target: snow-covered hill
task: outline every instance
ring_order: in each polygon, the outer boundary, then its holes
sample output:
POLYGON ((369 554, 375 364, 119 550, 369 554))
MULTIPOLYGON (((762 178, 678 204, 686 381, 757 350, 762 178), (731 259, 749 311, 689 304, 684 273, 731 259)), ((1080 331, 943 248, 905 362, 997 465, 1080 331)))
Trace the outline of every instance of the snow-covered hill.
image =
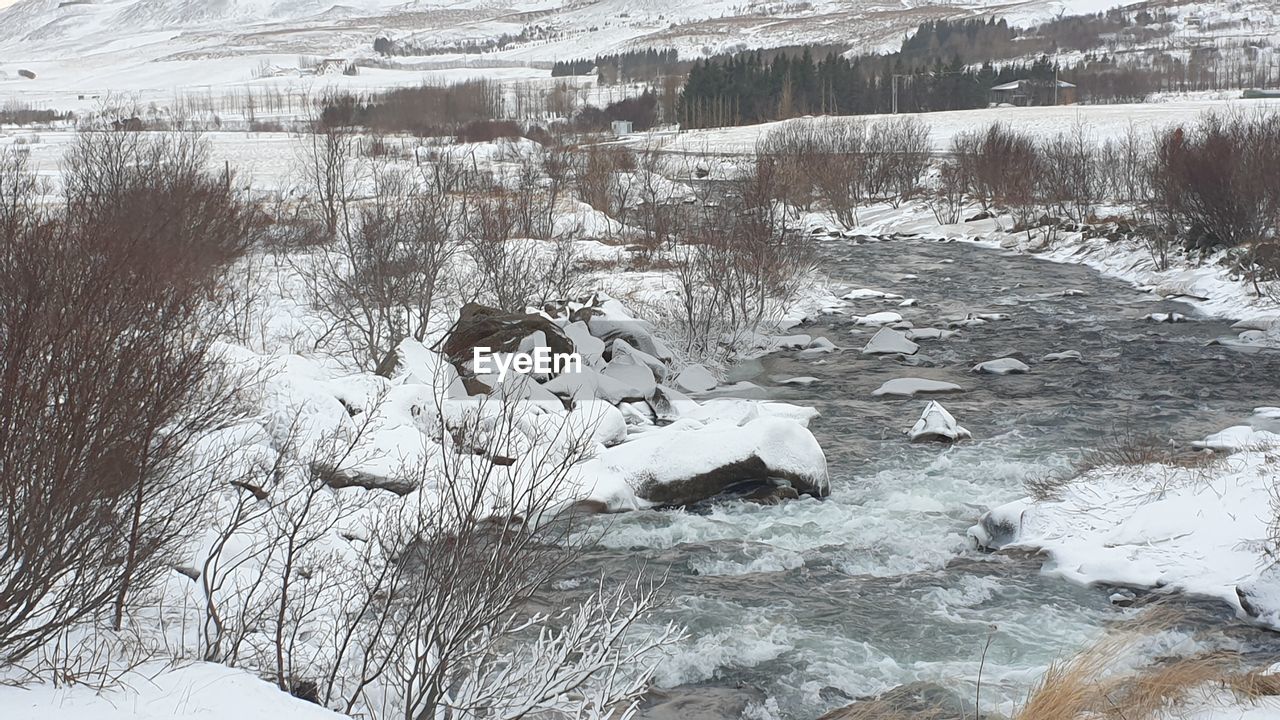
POLYGON ((37 58, 100 51, 103 44, 149 46, 156 35, 167 35, 166 47, 152 47, 148 52, 159 57, 193 51, 238 53, 307 51, 322 54, 367 51, 378 34, 483 40, 537 26, 550 36, 499 53, 513 59, 548 61, 645 45, 675 47, 690 55, 739 47, 764 47, 805 42, 844 42, 872 45, 894 40, 924 19, 991 13, 1009 14, 1027 22, 1061 13, 1092 11, 1119 4, 1126 0, 737 0, 533 0, 371 0, 346 4, 329 0, 23 0, 0 12, 0 48, 5 55, 37 58))

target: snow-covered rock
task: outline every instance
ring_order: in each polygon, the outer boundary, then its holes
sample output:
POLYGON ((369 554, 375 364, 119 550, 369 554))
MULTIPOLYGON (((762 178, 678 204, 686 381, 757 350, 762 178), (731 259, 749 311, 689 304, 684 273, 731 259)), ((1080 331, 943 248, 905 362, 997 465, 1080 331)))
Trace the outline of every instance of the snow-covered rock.
POLYGON ((907 339, 912 341, 923 340, 945 340, 957 334, 954 330, 948 330, 930 327, 912 328, 905 333, 907 339))
POLYGON ((1193 447, 1222 451, 1234 451, 1273 446, 1280 443, 1280 434, 1241 425, 1230 427, 1210 435, 1202 440, 1193 442, 1193 447))
POLYGON ((809 386, 821 381, 818 378, 810 376, 802 376, 785 379, 780 381, 779 384, 784 385, 809 386))
POLYGON ((1186 316, 1180 313, 1174 312, 1169 313, 1152 313, 1145 315, 1143 319, 1155 323, 1175 323, 1186 321, 1186 316))
POLYGON ((656 388, 657 380, 651 368, 633 355, 617 355, 610 361, 602 372, 604 376, 612 378, 624 384, 629 388, 625 397, 643 399, 650 397, 656 388))
MULTIPOLYGON (((1275 622, 1280 604, 1280 589, 1273 574, 1261 572, 1272 564, 1266 552, 1270 531, 1276 438, 1271 436, 1269 449, 1251 445, 1208 466, 1190 467, 1178 463, 1099 467, 1060 485, 1049 499, 1022 499, 990 510, 968 533, 975 543, 986 548, 1014 547, 1046 553, 1044 572, 1083 584, 1104 584, 1178 591, 1220 599, 1262 623, 1275 622)), ((1234 427, 1198 444, 1204 446, 1234 446, 1257 437, 1234 427)))
POLYGON ((861 288, 849 292, 842 296, 841 299, 848 300, 886 299, 902 299, 901 295, 886 292, 867 288, 861 288))
POLYGON ((682 390, 695 393, 709 391, 717 386, 718 382, 713 374, 706 368, 699 364, 692 364, 685 367, 675 378, 675 385, 682 390))
POLYGON ((1071 361, 1082 362, 1082 355, 1079 351, 1073 350, 1064 351, 1046 354, 1042 357, 1042 361, 1048 362, 1071 361))
POLYGON ((577 401, 599 399, 615 404, 629 400, 643 400, 647 396, 639 394, 641 390, 630 383, 602 373, 592 368, 584 366, 580 372, 564 373, 543 383, 544 388, 561 397, 571 398, 577 401))
POLYGON ((598 369, 603 368, 604 364, 603 355, 606 347, 604 341, 592 335, 586 323, 582 321, 576 321, 567 324, 564 328, 565 333, 573 343, 576 351, 582 358, 584 363, 598 369))
POLYGON ((1030 368, 1026 364, 1015 358, 1006 357, 979 363, 972 368, 972 372, 977 372, 997 375, 1018 374, 1029 372, 1030 368))
POLYGON ((971 437, 971 433, 966 429, 958 424, 955 418, 939 403, 931 400, 926 406, 920 418, 907 433, 911 441, 916 442, 930 441, 951 442, 971 437))
POLYGON ((608 345, 612 360, 627 359, 646 366, 651 370, 654 377, 658 382, 665 382, 670 369, 668 365, 653 355, 636 348, 622 338, 615 338, 608 345))
POLYGON ((891 328, 883 327, 867 342, 862 351, 863 354, 902 354, 909 355, 914 354, 918 351, 919 346, 902 333, 891 328))
POLYGON ((800 423, 775 417, 760 417, 741 426, 717 423, 705 426, 686 419, 606 450, 578 468, 578 480, 591 497, 611 507, 632 495, 653 506, 680 506, 699 502, 745 485, 783 481, 801 495, 823 497, 830 493, 825 455, 813 435, 800 423))
POLYGON ((962 392, 963 388, 957 384, 929 379, 909 377, 892 379, 884 383, 871 394, 875 396, 883 396, 887 395, 909 397, 920 394, 962 392))
POLYGON ((888 325, 902 321, 902 315, 896 312, 884 311, 855 318, 854 322, 858 325, 873 326, 879 326, 888 325))

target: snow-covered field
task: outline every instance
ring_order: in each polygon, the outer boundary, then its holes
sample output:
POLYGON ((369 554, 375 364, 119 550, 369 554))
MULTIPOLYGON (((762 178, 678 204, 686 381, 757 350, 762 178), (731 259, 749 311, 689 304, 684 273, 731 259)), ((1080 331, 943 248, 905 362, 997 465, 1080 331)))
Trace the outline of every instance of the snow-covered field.
MULTIPOLYGON (((1072 132, 1076 126, 1083 126, 1090 137, 1098 142, 1122 138, 1133 129, 1143 137, 1178 123, 1192 123, 1203 113, 1248 113, 1273 111, 1280 107, 1280 100, 1243 100, 1235 92, 1185 97, 1164 97, 1158 102, 1135 104, 1058 106, 1054 107, 1006 107, 905 115, 918 118, 928 126, 933 150, 946 153, 954 136, 960 133, 984 129, 993 123, 1006 123, 1012 128, 1039 137, 1072 132)), ((685 131, 677 133, 658 131, 640 137, 637 142, 656 143, 673 152, 738 154, 747 155, 754 153, 758 142, 771 131, 781 126, 810 121, 804 118, 756 125, 685 131)), ((850 118, 830 118, 830 122, 876 122, 893 116, 883 115, 869 115, 850 118)))

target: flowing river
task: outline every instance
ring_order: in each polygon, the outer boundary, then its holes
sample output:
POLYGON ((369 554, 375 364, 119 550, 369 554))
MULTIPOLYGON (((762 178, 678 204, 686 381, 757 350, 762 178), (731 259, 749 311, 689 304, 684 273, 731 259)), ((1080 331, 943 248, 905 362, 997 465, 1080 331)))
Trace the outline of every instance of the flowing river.
MULTIPOLYGON (((1150 433, 1185 443, 1249 418, 1255 406, 1280 404, 1280 353, 1243 354, 1206 342, 1233 333, 1226 322, 1198 318, 1186 304, 1165 301, 1082 266, 1058 264, 963 243, 897 239, 856 244, 841 239, 824 243, 824 267, 835 289, 872 288, 919 300, 917 307, 898 308, 898 301, 853 301, 849 315, 893 309, 918 326, 946 327, 946 319, 973 311, 1003 313, 1008 318, 961 330, 948 340, 922 340, 919 355, 906 361, 859 353, 871 333, 838 314, 796 331, 827 336, 846 352, 801 360, 796 352, 777 353, 736 367, 733 376, 768 388, 771 399, 813 406, 823 413, 811 426, 828 455, 832 496, 767 506, 725 502, 700 511, 639 512, 614 517, 602 545, 579 566, 583 579, 602 572, 618 577, 640 563, 667 576, 665 617, 689 627, 689 636, 659 668, 658 680, 686 701, 681 717, 737 717, 744 701, 756 717, 811 718, 855 700, 913 683, 956 712, 972 712, 980 664, 982 709, 1009 709, 1053 659, 1072 653, 1136 611, 1111 605, 1108 588, 1084 588, 1039 573, 1040 558, 978 552, 964 534, 985 509, 1023 496, 1026 477, 1064 470, 1114 432, 1150 433), (871 393, 887 379, 915 376, 959 383, 967 392, 938 397, 975 438, 952 447, 908 443, 902 432, 918 419, 926 399, 876 399, 871 393), (1012 355, 1032 365, 1030 374, 999 377, 969 372, 974 363, 1012 355), (1158 325, 1142 318, 1150 312, 1186 313, 1189 322, 1158 325), (1079 350, 1084 362, 1040 362, 1045 353, 1079 350), (820 381, 808 387, 780 385, 780 380, 811 375, 820 381)), ((1245 627, 1224 607, 1188 602, 1199 618, 1182 635, 1206 630, 1244 650, 1269 654, 1280 645, 1270 634, 1245 627)))

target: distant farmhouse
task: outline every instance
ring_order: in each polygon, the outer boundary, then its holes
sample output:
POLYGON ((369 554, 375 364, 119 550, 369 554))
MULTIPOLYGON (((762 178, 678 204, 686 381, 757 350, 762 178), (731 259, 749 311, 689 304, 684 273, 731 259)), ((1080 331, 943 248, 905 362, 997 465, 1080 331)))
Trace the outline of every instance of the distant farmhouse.
POLYGON ((995 86, 990 89, 990 103, 994 105, 1033 106, 1074 104, 1077 100, 1077 89, 1074 84, 1063 81, 1021 79, 995 86))

